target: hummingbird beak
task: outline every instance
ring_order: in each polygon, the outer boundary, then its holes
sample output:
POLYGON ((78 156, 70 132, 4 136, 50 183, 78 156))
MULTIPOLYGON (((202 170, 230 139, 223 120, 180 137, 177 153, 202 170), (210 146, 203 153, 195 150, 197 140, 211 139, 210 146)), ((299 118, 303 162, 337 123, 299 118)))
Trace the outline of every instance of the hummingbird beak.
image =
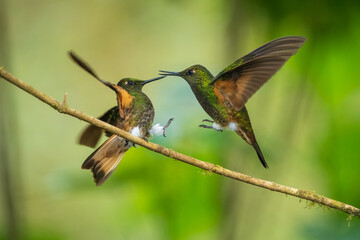
POLYGON ((167 76, 160 76, 162 77, 157 77, 146 81, 142 82, 142 85, 144 85, 151 82, 165 78, 167 76))
POLYGON ((179 72, 175 72, 167 71, 159 70, 160 73, 159 74, 163 76, 180 76, 180 73, 179 72))

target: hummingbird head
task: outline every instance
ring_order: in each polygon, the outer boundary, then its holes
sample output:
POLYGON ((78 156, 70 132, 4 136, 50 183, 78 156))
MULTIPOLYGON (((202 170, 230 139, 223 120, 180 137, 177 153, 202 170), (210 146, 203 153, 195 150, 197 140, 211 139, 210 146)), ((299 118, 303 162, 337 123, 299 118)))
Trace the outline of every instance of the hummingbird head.
POLYGON ((142 90, 142 87, 148 83, 164 78, 166 76, 160 76, 162 77, 157 77, 152 79, 146 80, 142 80, 131 78, 125 78, 120 80, 116 85, 124 89, 129 92, 133 92, 136 91, 138 92, 142 90))
POLYGON ((113 90, 117 93, 118 93, 122 92, 122 88, 129 92, 140 92, 143 86, 148 83, 164 78, 166 76, 163 76, 144 81, 132 78, 125 78, 119 81, 117 85, 111 83, 106 81, 102 80, 88 64, 79 57, 73 52, 69 50, 69 55, 76 64, 77 64, 87 72, 105 85, 112 89, 113 90))
POLYGON ((207 86, 212 80, 213 76, 204 66, 200 65, 193 65, 180 72, 176 72, 164 71, 160 70, 160 75, 165 76, 179 76, 186 80, 190 86, 195 85, 207 86))

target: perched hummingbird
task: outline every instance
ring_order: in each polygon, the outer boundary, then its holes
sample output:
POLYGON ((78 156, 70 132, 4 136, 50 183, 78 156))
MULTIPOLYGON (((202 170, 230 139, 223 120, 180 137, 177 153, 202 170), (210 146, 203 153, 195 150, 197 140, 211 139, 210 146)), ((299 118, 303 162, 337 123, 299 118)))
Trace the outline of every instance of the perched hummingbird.
MULTIPOLYGON (((152 127, 152 123, 154 118, 154 109, 150 100, 142 91, 142 87, 146 84, 164 77, 159 77, 145 81, 132 78, 125 78, 119 81, 117 85, 110 83, 99 78, 97 74, 82 60, 72 52, 69 52, 70 57, 82 68, 108 87, 116 92, 118 106, 112 108, 103 115, 99 119, 130 133, 135 136, 140 137, 146 140, 149 136, 163 134, 165 137, 165 130, 169 125, 173 119, 170 119, 167 124, 163 127, 157 124, 152 127)), ((94 180, 97 186, 104 183, 117 167, 124 154, 134 144, 114 134, 107 133, 108 139, 87 158, 82 165, 82 169, 90 169, 93 173, 94 180)), ((83 133, 80 138, 80 144, 86 145, 91 147, 95 146, 99 139, 103 130, 90 124, 83 133)))
POLYGON ((268 169, 267 164, 256 140, 245 104, 250 97, 268 80, 275 74, 292 55, 294 55, 303 44, 306 39, 298 36, 287 36, 272 41, 260 47, 237 60, 214 77, 206 68, 200 65, 194 65, 180 72, 161 71, 160 75, 167 76, 179 76, 186 80, 201 105, 208 115, 212 117, 213 121, 206 119, 202 121, 213 122, 212 126, 200 125, 200 127, 207 128, 211 128, 220 131, 224 128, 228 128, 234 131, 256 150, 258 156, 263 166, 268 169))

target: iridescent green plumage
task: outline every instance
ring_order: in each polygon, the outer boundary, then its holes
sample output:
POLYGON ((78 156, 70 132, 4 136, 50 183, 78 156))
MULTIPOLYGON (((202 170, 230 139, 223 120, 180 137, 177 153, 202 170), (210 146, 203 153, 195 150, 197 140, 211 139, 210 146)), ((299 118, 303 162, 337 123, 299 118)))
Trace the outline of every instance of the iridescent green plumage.
POLYGON ((235 61, 221 72, 215 77, 204 67, 200 65, 194 65, 180 72, 161 71, 161 75, 179 76, 186 80, 204 110, 213 118, 214 122, 213 126, 199 125, 202 127, 209 128, 213 128, 217 130, 227 127, 233 130, 255 149, 260 160, 264 167, 269 168, 258 145, 253 131, 248 113, 245 104, 250 97, 268 80, 275 74, 288 59, 297 52, 299 48, 303 45, 305 38, 296 36, 290 36, 277 39, 264 45, 235 61))
MULTIPOLYGON (((160 77, 146 81, 130 78, 125 78, 119 81, 116 85, 105 81, 99 78, 95 72, 83 61, 78 57, 74 53, 70 52, 70 57, 82 68, 111 89, 116 92, 118 106, 112 108, 102 115, 99 119, 117 127, 134 135, 145 139, 151 136, 149 132, 154 118, 154 109, 150 100, 142 91, 142 87, 149 82, 163 78, 160 77)), ((125 153, 132 145, 129 141, 118 136, 107 132, 106 134, 110 137, 86 159, 82 165, 82 169, 90 169, 93 173, 94 180, 97 186, 103 184, 116 168, 125 153)), ((80 144, 86 145, 92 147, 96 145, 103 131, 101 128, 91 125, 86 128, 80 138, 80 144)))
MULTIPOLYGON (((121 117, 119 113, 119 106, 116 106, 110 109, 97 119, 104 121, 121 129, 128 131, 128 128, 139 126, 141 133, 142 137, 146 138, 150 137, 148 132, 153 122, 154 114, 154 109, 152 104, 149 98, 142 91, 143 86, 146 81, 129 78, 124 79, 120 80, 117 86, 119 86, 126 90, 135 100, 126 108, 125 113, 127 119, 121 117), (128 86, 127 84, 129 81, 134 84, 128 86)), ((93 125, 89 125, 83 132, 80 138, 79 143, 90 147, 95 147, 97 143, 101 136, 103 129, 100 128, 93 125)), ((106 131, 105 135, 109 137, 113 134, 106 131)))

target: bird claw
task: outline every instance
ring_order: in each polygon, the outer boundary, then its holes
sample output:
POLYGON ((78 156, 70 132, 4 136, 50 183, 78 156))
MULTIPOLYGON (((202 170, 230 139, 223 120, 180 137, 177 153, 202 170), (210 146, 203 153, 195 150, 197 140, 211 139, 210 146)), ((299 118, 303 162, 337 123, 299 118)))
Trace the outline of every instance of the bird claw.
POLYGON ((170 118, 166 124, 163 128, 163 136, 166 137, 166 130, 174 119, 175 118, 170 118))
POLYGON ((132 142, 126 139, 125 140, 125 145, 123 146, 128 147, 131 143, 132 145, 132 146, 136 148, 136 147, 135 143, 132 142))
POLYGON ((208 119, 204 119, 204 120, 201 121, 203 122, 207 122, 214 123, 214 121, 208 119))
POLYGON ((212 129, 212 126, 203 125, 199 125, 199 127, 203 128, 212 129))
POLYGON ((198 126, 202 128, 213 129, 217 131, 221 132, 224 130, 220 129, 216 129, 211 126, 204 125, 200 125, 198 126))

